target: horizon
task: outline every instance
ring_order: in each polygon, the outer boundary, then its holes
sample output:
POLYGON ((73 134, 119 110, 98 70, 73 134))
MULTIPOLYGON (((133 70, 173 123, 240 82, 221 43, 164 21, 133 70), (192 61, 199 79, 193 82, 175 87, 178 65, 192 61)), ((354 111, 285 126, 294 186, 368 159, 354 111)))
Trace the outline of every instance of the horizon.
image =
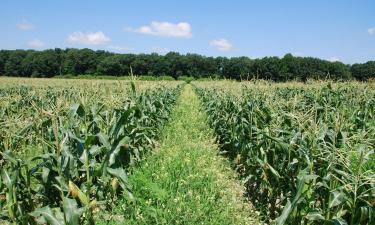
POLYGON ((328 2, 321 0, 307 3, 294 0, 283 2, 272 0, 257 2, 238 1, 234 4, 228 1, 210 2, 176 2, 172 1, 152 2, 143 1, 127 3, 116 1, 107 2, 93 1, 83 1, 77 2, 69 0, 64 2, 39 2, 17 1, 2 3, 0 26, 4 32, 0 39, 0 49, 8 50, 23 49, 41 50, 59 48, 63 49, 70 48, 100 50, 124 54, 150 54, 154 52, 162 55, 171 52, 198 54, 209 57, 239 57, 244 56, 252 59, 276 56, 280 58, 289 53, 297 57, 312 57, 332 61, 338 61, 348 64, 363 63, 375 60, 375 15, 371 10, 375 8, 375 2, 369 1, 358 2, 353 0, 341 1, 336 0, 328 2))

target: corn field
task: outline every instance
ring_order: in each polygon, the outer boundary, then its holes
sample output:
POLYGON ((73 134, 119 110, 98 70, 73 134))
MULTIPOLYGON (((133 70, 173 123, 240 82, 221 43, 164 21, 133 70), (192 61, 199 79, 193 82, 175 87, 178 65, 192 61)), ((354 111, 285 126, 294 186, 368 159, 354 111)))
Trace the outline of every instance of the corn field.
POLYGON ((27 224, 93 224, 98 211, 104 210, 110 212, 120 193, 132 197, 132 184, 128 183, 127 176, 129 170, 140 162, 153 146, 162 128, 165 123, 181 89, 181 82, 120 82, 52 80, 34 79, 22 84, 22 79, 1 79, 0 90, 0 165, 1 169, 0 184, 0 223, 27 224))
POLYGON ((210 126, 214 129, 223 154, 229 158, 240 175, 247 189, 247 197, 260 212, 265 221, 278 224, 375 224, 375 154, 375 87, 373 83, 362 83, 348 82, 344 83, 280 84, 265 83, 193 82, 195 89, 202 101, 202 105, 207 113, 210 126))
MULTIPOLYGON (((156 82, 126 81, 43 79, 0 78, 0 224, 93 224, 97 221, 117 221, 118 203, 126 199, 126 204, 137 204, 136 186, 141 188, 138 193, 151 193, 130 177, 157 145, 158 141, 181 92, 184 82, 160 81, 156 82)), ((192 85, 207 116, 207 122, 214 132, 221 153, 228 159, 246 188, 245 197, 260 214, 261 220, 269 224, 375 224, 375 84, 354 82, 305 82, 274 83, 265 81, 243 82, 217 81, 193 81, 192 85)), ((140 184, 150 182, 157 193, 168 193, 149 180, 140 184)), ((121 205, 123 212, 131 212, 133 205, 121 205)), ((147 199, 146 204, 155 204, 159 200, 147 199)), ((137 218, 141 213, 137 212, 127 218, 137 218)), ((187 125, 175 120, 182 128, 187 125)), ((181 181, 174 179, 177 186, 181 181)), ((198 193, 203 190, 193 190, 198 193)), ((187 104, 187 111, 191 110, 187 104)))

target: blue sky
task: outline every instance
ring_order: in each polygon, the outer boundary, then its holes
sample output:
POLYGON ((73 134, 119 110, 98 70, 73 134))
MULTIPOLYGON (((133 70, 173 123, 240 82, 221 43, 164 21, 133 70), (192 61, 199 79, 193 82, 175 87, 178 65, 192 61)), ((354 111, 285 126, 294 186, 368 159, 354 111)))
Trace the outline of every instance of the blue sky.
POLYGON ((63 1, 47 0, 22 1, 18 0, 3 0, 0 4, 0 49, 44 49, 58 47, 63 48, 68 47, 100 49, 123 53, 144 53, 157 52, 163 54, 168 51, 177 51, 181 53, 197 53, 209 56, 248 56, 254 58, 269 56, 282 56, 287 53, 302 56, 311 56, 331 60, 339 60, 345 63, 363 62, 375 59, 375 0, 264 0, 260 1, 242 0, 233 1, 213 0, 187 0, 183 1, 173 0, 146 1, 94 0, 67 0, 63 1))

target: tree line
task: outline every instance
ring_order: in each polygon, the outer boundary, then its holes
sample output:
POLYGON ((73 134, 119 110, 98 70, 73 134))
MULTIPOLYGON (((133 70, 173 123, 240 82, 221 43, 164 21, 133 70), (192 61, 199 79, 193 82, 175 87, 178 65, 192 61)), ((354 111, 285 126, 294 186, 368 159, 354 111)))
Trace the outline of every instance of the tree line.
POLYGON ((180 54, 176 52, 170 52, 165 55, 151 54, 119 54, 101 50, 81 49, 68 48, 64 49, 55 48, 41 51, 29 50, 0 50, 0 75, 30 77, 52 77, 58 75, 97 75, 128 76, 131 67, 135 75, 161 76, 171 76, 176 79, 182 76, 187 76, 197 78, 206 78, 210 77, 242 80, 249 79, 267 79, 277 81, 299 80, 304 82, 308 79, 326 79, 341 80, 356 79, 361 81, 375 78, 375 61, 359 64, 347 65, 340 62, 333 62, 311 57, 296 57, 291 54, 287 54, 283 57, 266 57, 258 59, 251 59, 247 57, 208 57, 197 54, 180 54))

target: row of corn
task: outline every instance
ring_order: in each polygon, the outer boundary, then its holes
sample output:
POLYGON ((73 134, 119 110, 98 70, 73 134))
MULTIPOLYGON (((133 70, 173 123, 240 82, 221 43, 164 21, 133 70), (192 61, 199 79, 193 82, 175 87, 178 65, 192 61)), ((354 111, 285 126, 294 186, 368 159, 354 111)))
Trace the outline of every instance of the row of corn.
POLYGON ((223 154, 228 156, 247 187, 247 197, 260 212, 265 221, 278 224, 375 224, 375 90, 369 85, 345 84, 303 85, 297 86, 289 85, 270 85, 266 87, 255 85, 247 85, 244 89, 237 85, 238 93, 225 92, 222 88, 196 83, 195 88, 207 113, 210 126, 214 129, 223 154))
POLYGON ((110 211, 120 193, 132 196, 132 188, 127 178, 130 169, 141 161, 144 155, 153 147, 161 129, 167 120, 181 88, 176 85, 170 87, 154 88, 137 93, 133 81, 130 87, 112 87, 117 90, 99 86, 95 88, 75 89, 67 86, 44 88, 25 86, 13 86, 0 89, 0 165, 1 169, 0 184, 0 221, 16 224, 93 224, 98 211, 105 210, 110 211))

